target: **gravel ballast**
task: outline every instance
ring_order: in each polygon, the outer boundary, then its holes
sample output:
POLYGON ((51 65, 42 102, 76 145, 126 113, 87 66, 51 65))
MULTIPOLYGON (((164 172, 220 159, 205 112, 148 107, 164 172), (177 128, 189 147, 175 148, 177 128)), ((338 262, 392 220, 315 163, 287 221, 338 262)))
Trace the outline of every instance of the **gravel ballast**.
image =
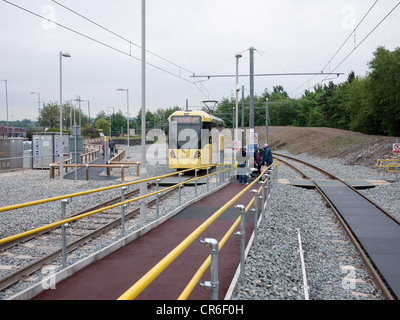
MULTIPOLYGON (((362 299, 375 300, 385 299, 374 286, 368 273, 360 257, 332 214, 316 191, 278 183, 274 191, 269 211, 259 228, 257 244, 250 249, 246 262, 244 285, 239 281, 230 298, 234 300, 305 300, 304 281, 299 249, 299 233, 303 250, 309 298, 313 300, 358 300, 362 299)), ((28 170, 24 172, 0 174, 3 191, 0 195, 0 207, 4 206, 88 190, 121 183, 121 181, 77 181, 49 179, 49 171, 35 171, 28 170)), ((60 202, 41 205, 34 209, 25 208, 14 211, 0 213, 0 238, 19 233, 60 219, 60 202)), ((339 159, 323 159, 306 155, 300 155, 296 157, 310 162, 341 178, 378 180, 384 177, 373 169, 357 166, 343 166, 339 159)), ((400 184, 394 183, 387 186, 379 186, 362 192, 399 218, 396 209, 400 204, 397 199, 400 184)), ((117 188, 111 192, 77 198, 72 200, 68 214, 79 211, 119 195, 121 191, 117 188)), ((5 299, 30 285, 26 282, 17 284, 0 293, 0 299, 5 299)), ((148 166, 149 175, 156 176, 171 172, 166 166, 148 166)), ((297 174, 282 164, 278 178, 296 178, 297 174)), ((177 196, 162 206, 161 215, 177 207, 177 196)), ((130 146, 129 153, 132 161, 140 161, 140 149, 130 146)), ((98 247, 103 247, 119 236, 111 234, 108 240, 104 234, 99 241, 98 247)), ((186 188, 181 197, 183 202, 193 198, 194 188, 186 188)), ((83 250, 75 255, 77 260, 90 254, 83 250)), ((198 195, 205 193, 205 185, 199 188, 198 195)), ((385 179, 395 179, 386 173, 385 179)), ((126 177, 133 173, 125 172, 126 177)))

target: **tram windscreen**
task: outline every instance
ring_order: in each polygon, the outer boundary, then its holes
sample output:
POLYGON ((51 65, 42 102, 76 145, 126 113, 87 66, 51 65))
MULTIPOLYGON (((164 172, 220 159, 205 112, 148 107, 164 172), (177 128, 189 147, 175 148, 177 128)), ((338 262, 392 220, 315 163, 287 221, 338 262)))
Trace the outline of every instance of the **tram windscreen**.
POLYGON ((169 147, 172 149, 197 149, 201 148, 200 144, 201 140, 200 138, 201 136, 202 122, 200 116, 173 116, 170 121, 169 140, 169 147))

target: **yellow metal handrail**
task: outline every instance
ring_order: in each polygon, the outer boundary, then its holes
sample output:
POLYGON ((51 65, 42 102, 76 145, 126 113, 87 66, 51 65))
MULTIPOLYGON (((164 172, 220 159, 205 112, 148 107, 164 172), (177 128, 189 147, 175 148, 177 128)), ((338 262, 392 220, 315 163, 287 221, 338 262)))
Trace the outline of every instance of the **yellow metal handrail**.
MULTIPOLYGON (((178 300, 186 300, 200 280, 202 276, 211 263, 211 255, 209 255, 207 259, 206 259, 198 270, 192 278, 186 287, 178 298, 178 300)), ((219 243, 219 250, 221 250, 236 228, 241 220, 241 216, 239 216, 224 236, 219 243)), ((245 209, 246 214, 250 208, 254 202, 254 196, 245 209)), ((263 187, 259 187, 258 194, 260 193, 263 187)))
POLYGON ((400 163, 391 163, 387 164, 387 171, 392 173, 399 172, 400 163), (394 169, 392 171, 392 168, 396 168, 394 169))
MULTIPOLYGON (((146 198, 175 188, 193 181, 224 172, 230 170, 228 169, 222 171, 184 181, 180 183, 174 185, 155 192, 151 193, 132 199, 128 200, 92 211, 73 217, 62 220, 31 230, 15 235, 0 239, 0 245, 25 237, 36 233, 44 231, 54 227, 80 219, 88 216, 94 214, 114 208, 146 198)), ((32 202, 23 204, 0 208, 0 213, 2 211, 8 211, 6 210, 1 210, 1 209, 10 208, 9 210, 19 209, 20 208, 43 203, 75 197, 80 195, 84 195, 96 192, 97 191, 102 191, 125 186, 132 184, 145 182, 157 179, 168 177, 175 174, 193 170, 191 169, 186 170, 158 177, 146 179, 124 184, 121 184, 117 186, 107 187, 65 196, 61 196, 32 202)))
POLYGON ((381 168, 386 168, 387 170, 387 172, 397 172, 397 169, 400 165, 400 159, 378 159, 376 163, 376 167, 381 168), (397 168, 396 169, 396 171, 390 170, 393 167, 397 168))
POLYGON ((84 195, 87 195, 95 193, 114 189, 122 187, 151 181, 153 180, 166 178, 181 173, 193 170, 194 169, 188 169, 161 176, 130 182, 113 186, 106 187, 85 191, 62 196, 58 196, 46 199, 38 200, 30 202, 3 207, 0 208, 0 212, 10 211, 13 210, 35 205, 47 203, 59 200, 67 199, 84 195))
POLYGON ((272 165, 265 169, 262 174, 233 198, 218 210, 195 230, 184 240, 151 269, 140 279, 123 294, 117 300, 133 300, 155 280, 177 257, 197 238, 223 213, 232 205, 256 183, 262 176, 272 165))

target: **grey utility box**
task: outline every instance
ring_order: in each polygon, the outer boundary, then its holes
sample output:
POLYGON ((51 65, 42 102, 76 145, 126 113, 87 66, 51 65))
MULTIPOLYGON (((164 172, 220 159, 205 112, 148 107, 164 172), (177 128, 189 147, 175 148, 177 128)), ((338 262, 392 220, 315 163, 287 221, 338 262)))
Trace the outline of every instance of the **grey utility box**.
POLYGON ((23 166, 23 138, 0 138, 0 171, 22 168, 23 166))
MULTIPOLYGON (((49 169, 50 164, 59 161, 59 157, 61 153, 65 154, 69 154, 69 134, 62 135, 61 144, 60 141, 60 133, 39 133, 32 136, 33 161, 32 165, 33 169, 49 169)), ((64 157, 65 160, 68 157, 64 157)))
POLYGON ((72 162, 75 163, 81 163, 81 157, 80 157, 83 151, 83 137, 79 136, 70 136, 69 139, 69 143, 70 157, 72 158, 72 162))

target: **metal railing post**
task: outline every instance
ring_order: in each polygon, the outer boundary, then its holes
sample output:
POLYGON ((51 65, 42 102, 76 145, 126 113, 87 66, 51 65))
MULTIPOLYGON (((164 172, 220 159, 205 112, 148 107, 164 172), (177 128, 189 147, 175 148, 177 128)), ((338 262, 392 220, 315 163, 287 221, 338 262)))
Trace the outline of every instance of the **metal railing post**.
POLYGON ((209 190, 209 172, 210 168, 208 166, 207 171, 207 181, 206 179, 207 183, 207 193, 209 190))
POLYGON ((178 192, 179 194, 179 207, 181 204, 181 177, 183 174, 184 173, 180 173, 178 174, 179 178, 179 188, 178 186, 179 192, 178 192))
POLYGON ((277 186, 278 176, 278 169, 277 165, 274 165, 273 168, 273 188, 275 191, 276 184, 277 186))
POLYGON ((125 192, 127 189, 127 187, 125 186, 123 187, 121 187, 121 202, 124 202, 125 200, 125 192))
POLYGON ((258 190, 251 190, 251 194, 252 192, 254 195, 254 207, 252 210, 254 214, 254 245, 257 246, 257 230, 258 206, 258 190))
POLYGON ((267 174, 266 178, 264 182, 265 186, 265 212, 268 212, 269 208, 269 197, 270 193, 269 182, 269 175, 271 174, 267 174))
MULTIPOLYGON (((62 230, 62 268, 65 268, 66 266, 66 253, 67 255, 66 248, 66 229, 68 226, 68 224, 63 224, 61 228, 62 230)), ((66 206, 69 202, 69 199, 65 199, 61 200, 61 220, 65 220, 66 216, 66 206)))
MULTIPOLYGON (((158 220, 159 217, 159 193, 157 193, 156 196, 156 216, 158 220)), ((156 182, 156 191, 159 191, 159 184, 161 180, 162 179, 157 179, 156 182)))
POLYGON ((235 208, 241 210, 241 231, 235 233, 235 235, 241 236, 240 237, 240 261, 241 266, 240 273, 241 284, 244 285, 244 281, 245 261, 245 206, 241 205, 236 205, 235 208))
POLYGON ((200 242, 205 245, 205 246, 210 248, 211 259, 211 263, 210 267, 211 271, 211 280, 209 281, 205 281, 204 283, 200 283, 201 287, 202 286, 206 289, 211 291, 211 300, 218 300, 219 285, 218 270, 218 263, 219 245, 217 240, 215 239, 206 238, 204 241, 200 239, 200 242))
POLYGON ((270 178, 270 197, 271 197, 273 192, 274 186, 274 184, 273 183, 275 178, 274 177, 274 167, 271 167, 270 178))
POLYGON ((124 237, 125 235, 125 210, 127 206, 127 204, 125 204, 121 206, 121 236, 124 237))
POLYGON ((263 223, 265 215, 265 183, 264 181, 260 181, 260 184, 262 184, 262 189, 261 196, 259 197, 262 201, 260 202, 262 203, 261 212, 262 218, 261 223, 263 223))
POLYGON ((197 173, 199 170, 200 169, 195 169, 195 198, 197 198, 197 173))

